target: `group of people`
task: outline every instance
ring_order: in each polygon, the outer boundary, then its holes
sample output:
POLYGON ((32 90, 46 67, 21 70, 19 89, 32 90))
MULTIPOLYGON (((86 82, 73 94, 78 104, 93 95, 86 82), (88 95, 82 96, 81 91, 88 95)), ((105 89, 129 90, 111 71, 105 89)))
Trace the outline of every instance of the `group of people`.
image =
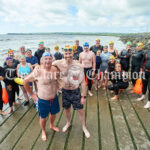
MULTIPOLYGON (((102 46, 100 43, 100 39, 96 39, 96 44, 90 47, 88 42, 84 42, 83 47, 79 45, 79 40, 75 40, 75 45, 71 46, 67 45, 62 49, 62 52, 59 51, 59 45, 54 46, 55 54, 52 56, 50 48, 44 46, 44 42, 40 40, 38 50, 32 56, 32 50, 24 48, 24 46, 20 47, 20 53, 15 57, 13 50, 9 49, 7 58, 2 67, 0 67, 0 81, 4 81, 6 90, 9 98, 9 103, 10 109, 8 113, 12 113, 14 105, 18 105, 15 101, 16 97, 15 96, 17 93, 17 99, 22 99, 19 96, 19 87, 20 87, 26 100, 24 106, 28 105, 31 98, 37 106, 37 110, 40 117, 40 125, 42 129, 42 140, 44 141, 47 139, 46 134, 46 118, 49 114, 50 124, 50 128, 59 133, 59 128, 54 125, 56 115, 60 110, 59 102, 57 94, 59 90, 62 94, 62 105, 65 111, 67 122, 61 131, 66 132, 71 125, 71 113, 70 109, 72 104, 74 110, 78 111, 80 121, 81 121, 83 131, 86 137, 89 138, 90 134, 85 125, 83 106, 86 101, 86 86, 88 86, 88 95, 93 97, 92 88, 93 82, 94 80, 96 92, 99 88, 108 89, 114 95, 111 99, 115 102, 118 98, 118 95, 121 90, 128 88, 129 84, 129 71, 131 66, 131 75, 132 87, 130 92, 133 93, 133 88, 135 85, 137 80, 142 73, 146 76, 142 77, 143 85, 142 96, 136 100, 140 101, 144 99, 148 86, 148 101, 144 108, 150 108, 150 51, 143 51, 143 43, 137 43, 136 51, 131 50, 132 42, 126 42, 126 48, 118 52, 118 50, 114 48, 114 42, 110 41, 108 45, 102 46), (19 85, 13 80, 16 76, 24 80, 23 85, 19 85)), ((2 86, 0 82, 0 115, 7 115, 3 110, 2 90, 2 86)))

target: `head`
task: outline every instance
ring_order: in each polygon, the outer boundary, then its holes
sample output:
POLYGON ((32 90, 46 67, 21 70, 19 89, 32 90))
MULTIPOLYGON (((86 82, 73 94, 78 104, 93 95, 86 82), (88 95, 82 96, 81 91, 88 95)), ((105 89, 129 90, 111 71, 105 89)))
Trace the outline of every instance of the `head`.
POLYGON ((85 52, 89 51, 89 43, 85 42, 83 46, 84 47, 84 51, 87 51, 85 52))
POLYGON ((131 48, 132 43, 129 41, 126 43, 126 48, 127 50, 131 48))
POLYGON ((12 67, 13 63, 13 61, 12 57, 7 57, 6 60, 6 64, 10 67, 12 67))
POLYGON ((44 47, 44 43, 45 42, 41 41, 39 43, 39 48, 41 51, 44 47))
POLYGON ((73 45, 72 47, 73 53, 77 53, 77 45, 73 45))
POLYGON ((72 48, 68 45, 66 46, 65 47, 63 51, 64 53, 64 59, 69 62, 70 61, 74 60, 73 59, 73 52, 72 48))
POLYGON ((79 46, 79 40, 77 38, 75 41, 75 45, 79 46))
POLYGON ((41 60, 43 67, 47 68, 51 67, 53 59, 53 58, 52 54, 48 52, 44 52, 41 59, 43 60, 41 60))
POLYGON ((59 51, 59 46, 57 44, 54 48, 55 51, 59 51))
POLYGON ((106 44, 104 47, 104 52, 108 52, 108 46, 106 44))
POLYGON ((143 49, 143 43, 137 43, 136 50, 139 51, 143 49))
POLYGON ((19 55, 19 61, 21 64, 25 64, 26 63, 26 59, 25 55, 21 55, 20 57, 19 55))
POLYGON ((96 40, 96 45, 100 45, 100 39, 98 37, 96 40))
POLYGON ((20 49, 21 54, 24 55, 25 55, 25 46, 21 46, 20 49))
POLYGON ((114 42, 112 41, 109 42, 109 46, 112 50, 114 46, 114 42))
POLYGON ((97 56, 100 56, 101 52, 99 49, 97 52, 97 56))
POLYGON ((14 58, 14 54, 13 50, 9 49, 8 52, 8 57, 10 57, 14 58))
POLYGON ((51 51, 49 47, 46 47, 45 52, 49 52, 50 54, 50 50, 51 51))
POLYGON ((27 49, 26 52, 26 56, 30 58, 32 57, 32 51, 29 49, 27 49))
POLYGON ((115 58, 112 54, 110 57, 110 63, 114 63, 115 62, 115 58))
POLYGON ((121 64, 120 63, 116 63, 115 66, 115 68, 116 72, 120 72, 122 68, 121 69, 121 64))

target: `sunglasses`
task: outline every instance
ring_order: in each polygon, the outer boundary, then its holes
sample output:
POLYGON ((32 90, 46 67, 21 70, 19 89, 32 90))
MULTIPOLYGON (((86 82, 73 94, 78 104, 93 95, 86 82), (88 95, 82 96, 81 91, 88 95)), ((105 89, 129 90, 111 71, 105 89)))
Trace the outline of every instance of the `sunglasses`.
POLYGON ((72 49, 70 48, 65 48, 64 51, 67 52, 67 51, 72 52, 72 49))
POLYGON ((122 66, 118 65, 116 66, 114 67, 116 68, 120 68, 122 66))

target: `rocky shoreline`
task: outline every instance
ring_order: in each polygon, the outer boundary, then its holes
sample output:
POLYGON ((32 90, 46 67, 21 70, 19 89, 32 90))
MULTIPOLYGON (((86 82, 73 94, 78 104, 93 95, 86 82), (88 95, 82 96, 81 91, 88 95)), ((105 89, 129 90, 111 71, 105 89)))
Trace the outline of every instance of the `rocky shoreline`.
POLYGON ((137 43, 140 42, 142 42, 144 46, 143 49, 146 50, 150 50, 150 33, 148 32, 146 33, 129 34, 120 36, 120 40, 124 43, 128 42, 129 41, 133 42, 132 43, 132 48, 134 49, 135 48, 137 43))

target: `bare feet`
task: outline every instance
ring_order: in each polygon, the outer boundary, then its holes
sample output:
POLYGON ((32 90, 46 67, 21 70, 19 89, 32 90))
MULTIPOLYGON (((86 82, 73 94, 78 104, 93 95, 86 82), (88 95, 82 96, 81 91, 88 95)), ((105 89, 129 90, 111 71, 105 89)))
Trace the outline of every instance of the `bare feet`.
POLYGON ((22 100, 22 98, 18 96, 17 95, 17 100, 22 100))
POLYGON ((115 92, 112 90, 109 92, 112 94, 115 92))
POLYGON ((89 96, 93 96, 92 92, 89 90, 88 92, 89 96))
POLYGON ((134 90, 131 90, 130 93, 133 94, 134 92, 134 90))
POLYGON ((104 87, 103 90, 106 90, 106 87, 104 87))
POLYGON ((19 103, 14 102, 13 105, 15 106, 19 105, 19 103))
POLYGON ((4 116, 7 114, 3 111, 1 110, 0 110, 0 114, 4 116))
POLYGON ((50 129, 55 130, 53 131, 59 132, 59 128, 58 128, 55 126, 51 124, 50 125, 50 129))
POLYGON ((72 124, 68 123, 63 127, 62 132, 66 132, 71 125, 72 124))
POLYGON ((9 114, 11 114, 13 111, 13 109, 11 108, 8 113, 9 114))
POLYGON ((95 88, 96 92, 98 90, 96 86, 95 88))
POLYGON ((86 127, 84 127, 82 128, 86 138, 90 138, 90 134, 88 130, 87 131, 86 127))
POLYGON ((143 95, 139 98, 137 98, 137 101, 141 101, 145 99, 145 95, 143 95))
POLYGON ((45 141, 47 140, 46 135, 46 131, 42 131, 42 140, 45 141))
POLYGON ((143 107, 146 109, 150 108, 150 101, 148 101, 146 105, 143 107))
POLYGON ((115 96, 110 99, 112 100, 115 101, 113 100, 118 100, 118 96, 115 95, 115 96))

